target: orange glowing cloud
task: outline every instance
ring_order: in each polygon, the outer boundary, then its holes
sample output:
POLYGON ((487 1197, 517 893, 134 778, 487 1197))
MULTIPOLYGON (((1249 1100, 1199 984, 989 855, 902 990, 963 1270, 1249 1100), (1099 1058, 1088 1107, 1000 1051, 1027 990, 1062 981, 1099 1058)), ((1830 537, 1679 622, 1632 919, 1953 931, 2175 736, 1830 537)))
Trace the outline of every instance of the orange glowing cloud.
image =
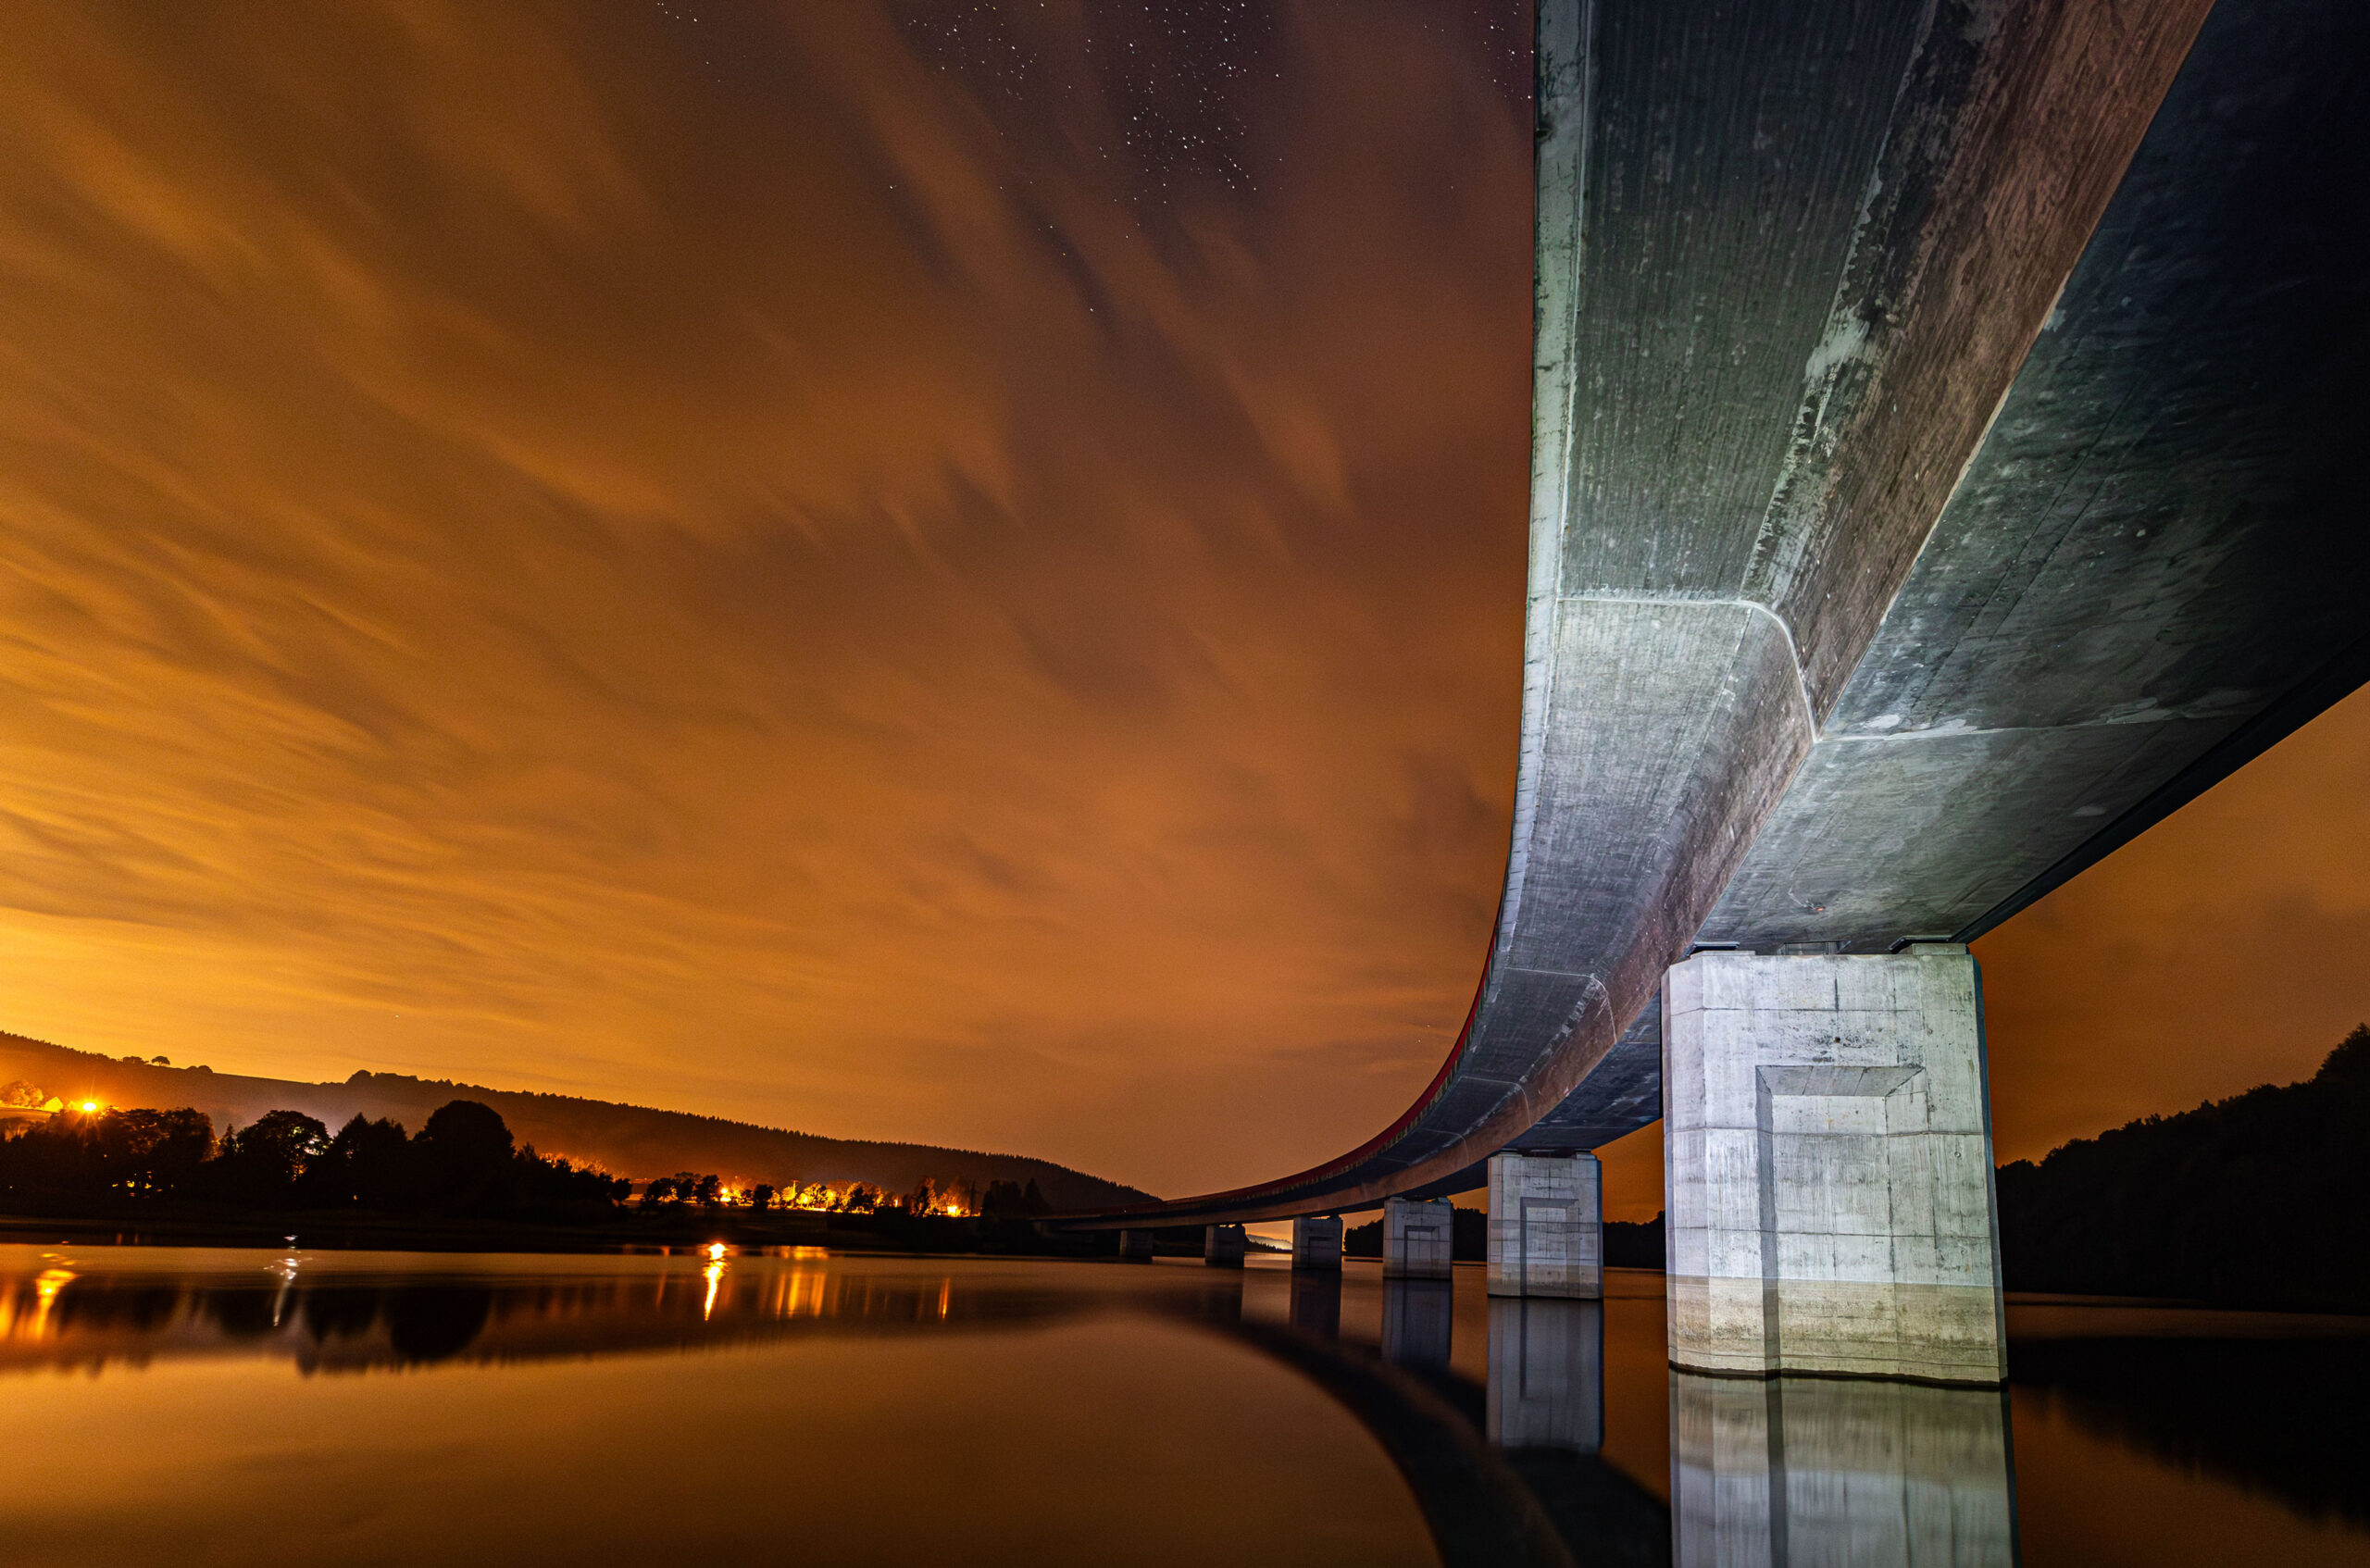
POLYGON ((1258 44, 1264 75, 1226 111, 1256 180, 1126 161, 1126 94, 1098 90, 1087 20, 1062 12, 1017 41, 1062 89, 1042 115, 967 71, 963 42, 854 5, 746 15, 710 38, 659 15, 411 4, 295 12, 31 5, 6 13, 0 218, 0 591, 9 642, 0 958, 13 1029, 81 1045, 311 1076, 389 1067, 632 1098, 826 1130, 1028 1149, 1161 1188, 1245 1179, 1364 1137, 1426 1076, 1466 1004, 1503 855, 1518 661, 1528 391, 1527 112, 1474 39, 1445 39, 1423 6, 1303 16, 1258 44))

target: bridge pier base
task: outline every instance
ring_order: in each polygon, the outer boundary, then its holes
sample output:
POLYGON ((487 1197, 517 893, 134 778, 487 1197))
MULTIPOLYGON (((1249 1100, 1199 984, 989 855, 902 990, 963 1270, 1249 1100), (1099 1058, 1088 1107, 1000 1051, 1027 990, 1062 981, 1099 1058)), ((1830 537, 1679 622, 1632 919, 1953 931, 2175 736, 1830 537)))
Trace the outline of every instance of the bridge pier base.
POLYGON ((1667 972, 1664 1014, 1669 1360, 1680 1369, 1731 1374, 1818 1373, 1985 1384, 2003 1381, 2005 1367, 1978 971, 1964 945, 1927 943, 1896 955, 1699 953, 1667 972))
POLYGON ((1492 1296, 1594 1299, 1603 1296, 1603 1251, 1601 1170, 1595 1155, 1587 1152, 1565 1155, 1497 1154, 1489 1160, 1488 1293, 1492 1296))
POLYGON ((1444 1200, 1422 1201, 1393 1197, 1386 1201, 1383 1235, 1383 1273, 1387 1278, 1448 1279, 1452 1276, 1453 1205, 1444 1200))
POLYGON ((1320 1270, 1341 1272, 1342 1252, 1343 1223, 1339 1215, 1297 1216, 1292 1222, 1292 1267, 1297 1270, 1320 1270))
POLYGON ((1119 1233, 1118 1257, 1121 1261, 1149 1263, 1154 1260, 1154 1233, 1150 1228, 1139 1229, 1122 1229, 1119 1233))
POLYGON ((1244 1226, 1239 1224, 1206 1226, 1204 1233, 1204 1261, 1208 1266, 1238 1268, 1245 1266, 1247 1238, 1244 1226))

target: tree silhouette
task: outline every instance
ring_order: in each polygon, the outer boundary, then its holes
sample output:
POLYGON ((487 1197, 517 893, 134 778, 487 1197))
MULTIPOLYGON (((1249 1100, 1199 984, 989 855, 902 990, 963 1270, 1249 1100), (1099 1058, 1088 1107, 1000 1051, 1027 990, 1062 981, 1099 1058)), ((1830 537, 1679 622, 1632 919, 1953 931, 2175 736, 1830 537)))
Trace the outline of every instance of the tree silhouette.
POLYGON ((323 1153, 309 1164, 300 1185, 305 1201, 329 1207, 347 1206, 388 1210, 410 1206, 418 1186, 411 1145, 401 1126, 388 1120, 369 1121, 358 1114, 341 1128, 323 1153))
POLYGON ((223 1194, 269 1207, 284 1207, 296 1197, 296 1183, 311 1161, 327 1151, 331 1141, 327 1127, 319 1120, 293 1110, 272 1110, 246 1127, 225 1132, 219 1152, 209 1167, 209 1184, 223 1194))
POLYGON ((613 1211, 630 1188, 625 1180, 515 1148, 500 1114, 475 1101, 453 1101, 439 1110, 416 1139, 393 1122, 353 1117, 332 1139, 318 1120, 293 1110, 275 1110, 215 1141, 207 1116, 195 1110, 118 1110, 55 1115, 0 1143, 0 1192, 72 1207, 194 1197, 252 1209, 344 1209, 485 1214, 523 1213, 560 1219, 613 1211))

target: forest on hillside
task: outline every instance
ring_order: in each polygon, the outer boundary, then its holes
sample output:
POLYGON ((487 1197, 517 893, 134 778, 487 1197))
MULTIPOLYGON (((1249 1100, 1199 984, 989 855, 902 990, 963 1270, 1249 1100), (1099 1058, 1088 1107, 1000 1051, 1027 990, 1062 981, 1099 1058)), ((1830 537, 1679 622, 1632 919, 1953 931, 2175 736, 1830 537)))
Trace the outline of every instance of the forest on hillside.
MULTIPOLYGON (((0 1214, 202 1218, 345 1214, 505 1220, 578 1226, 622 1217, 636 1187, 630 1179, 518 1145, 499 1113, 480 1102, 456 1099, 437 1109, 415 1136, 394 1122, 354 1116, 333 1135, 323 1122, 296 1110, 278 1109, 216 1137, 209 1116, 193 1107, 163 1110, 47 1102, 30 1082, 1 1085, 0 1154, 0 1214)), ((644 1219, 804 1211, 821 1216, 1031 1220, 1050 1208, 1035 1182, 992 1181, 982 1193, 963 1181, 925 1178, 910 1192, 888 1192, 868 1184, 733 1184, 717 1175, 684 1171, 643 1183, 632 1213, 644 1219)))
POLYGON ((388 1072, 356 1072, 339 1083, 313 1083, 246 1076, 155 1056, 116 1058, 0 1033, 0 1082, 21 1080, 39 1088, 35 1100, 144 1109, 191 1108, 208 1116, 216 1129, 249 1124, 270 1111, 288 1110, 340 1128, 356 1116, 418 1127, 439 1106, 455 1100, 475 1101, 498 1113, 518 1139, 573 1161, 642 1178, 689 1171, 713 1171, 744 1192, 764 1182, 781 1189, 821 1182, 842 1193, 866 1185, 883 1193, 910 1194, 925 1180, 966 1182, 982 1195, 997 1182, 1037 1187, 1054 1210, 1111 1207, 1151 1201, 1152 1194, 1038 1158, 910 1142, 831 1138, 719 1117, 548 1093, 518 1091, 388 1072))
POLYGON ((2150 1116, 2055 1150, 2040 1162, 2013 1162, 1996 1173, 2004 1282, 2013 1290, 2192 1299, 2234 1304, 2370 1311, 2370 1027, 2356 1027, 2309 1080, 2283 1086, 2267 1085, 2177 1114, 2150 1116))

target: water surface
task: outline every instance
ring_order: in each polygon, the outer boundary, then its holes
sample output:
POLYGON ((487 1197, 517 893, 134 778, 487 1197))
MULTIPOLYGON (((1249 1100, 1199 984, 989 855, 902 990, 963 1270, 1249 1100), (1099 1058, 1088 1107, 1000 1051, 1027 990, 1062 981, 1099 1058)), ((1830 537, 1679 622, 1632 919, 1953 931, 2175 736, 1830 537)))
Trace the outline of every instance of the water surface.
POLYGON ((2364 1322, 2069 1303, 2013 1306, 2010 1394, 1803 1379, 1773 1384, 1675 1375, 1665 1367, 1659 1276, 1616 1272, 1604 1304, 1490 1301, 1468 1267, 1449 1287, 1382 1282, 1371 1263, 1313 1277, 1256 1258, 1247 1269, 863 1255, 481 1256, 81 1246, 0 1248, 0 1560, 40 1564, 707 1562, 1465 1564, 1703 1562, 2370 1563, 2358 1414, 2370 1350, 2364 1322))

